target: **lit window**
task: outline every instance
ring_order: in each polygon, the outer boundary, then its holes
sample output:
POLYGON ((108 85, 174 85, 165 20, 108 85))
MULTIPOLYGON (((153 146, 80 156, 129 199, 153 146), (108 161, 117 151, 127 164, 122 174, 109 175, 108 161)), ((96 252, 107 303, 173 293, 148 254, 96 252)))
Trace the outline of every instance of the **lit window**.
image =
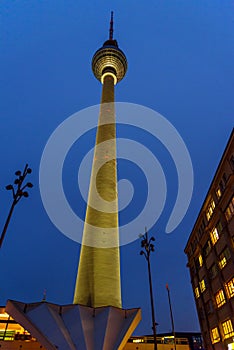
POLYGON ((228 222, 232 217, 234 214, 234 195, 228 206, 225 212, 225 215, 228 222))
POLYGON ((212 344, 219 342, 220 340, 219 332, 217 327, 216 327, 212 329, 211 330, 211 338, 212 344))
POLYGON ((0 321, 4 321, 9 318, 9 313, 8 315, 5 311, 1 313, 0 314, 0 321))
POLYGON ((16 321, 10 316, 6 313, 4 308, 0 306, 0 340, 6 341, 23 340, 33 340, 32 336, 20 325, 16 323, 16 321))
POLYGON ((213 199, 209 202, 206 212, 206 216, 208 221, 209 221, 214 211, 215 207, 215 203, 213 199))
POLYGON ((226 284, 226 288, 228 295, 229 299, 230 298, 234 296, 234 278, 233 278, 228 282, 226 284))
POLYGON ((214 244, 218 241, 219 237, 218 229, 215 227, 210 233, 211 240, 213 245, 216 245, 214 244))
POLYGON ((202 293, 206 290, 206 284, 204 279, 199 282, 200 289, 202 293))
POLYGON ((219 259, 220 259, 219 261, 219 265, 220 269, 222 269, 226 266, 227 262, 227 261, 230 257, 230 252, 228 248, 227 248, 220 254, 219 259))
POLYGON ((230 337, 234 336, 233 326, 231 321, 230 319, 228 320, 223 323, 222 322, 222 326, 224 334, 224 339, 226 339, 230 337))
POLYGON ((144 341, 144 339, 140 338, 136 338, 138 339, 133 339, 133 343, 143 343, 144 341))
POLYGON ((221 289, 215 294, 215 298, 216 302, 218 308, 222 306, 222 305, 226 303, 225 297, 224 293, 222 289, 221 289))
POLYGON ((203 264, 203 259, 201 253, 198 258, 199 262, 199 263, 200 268, 203 264))
POLYGON ((196 286, 195 291, 194 289, 196 299, 199 298, 200 294, 199 292, 199 288, 197 287, 196 286))
POLYGON ((219 199, 221 197, 222 193, 220 188, 218 187, 216 191, 217 198, 219 199))
POLYGON ((223 269, 225 266, 227 262, 226 258, 224 257, 219 261, 219 265, 220 269, 223 269))

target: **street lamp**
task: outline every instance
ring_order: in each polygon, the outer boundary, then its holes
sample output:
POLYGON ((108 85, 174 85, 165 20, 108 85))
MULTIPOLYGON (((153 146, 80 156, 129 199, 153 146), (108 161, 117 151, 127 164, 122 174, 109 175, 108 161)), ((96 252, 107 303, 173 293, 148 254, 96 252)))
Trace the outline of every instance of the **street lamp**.
POLYGON ((147 230, 145 230, 145 234, 140 236, 142 240, 141 241, 141 248, 145 249, 140 251, 140 255, 144 255, 146 259, 148 268, 148 274, 150 290, 151 311, 152 313, 152 327, 154 339, 154 350, 157 350, 157 343, 156 324, 155 318, 154 303, 153 295, 152 280, 151 273, 150 256, 151 252, 154 252, 154 245, 155 244, 151 243, 155 241, 155 238, 152 236, 149 240, 148 238, 148 234, 147 230))
POLYGON ((20 200, 23 197, 28 197, 29 195, 27 191, 24 190, 27 188, 32 188, 33 184, 29 182, 24 185, 23 184, 23 183, 25 179, 28 174, 31 174, 32 170, 28 167, 27 163, 22 174, 22 172, 18 170, 14 173, 17 177, 14 182, 14 185, 10 184, 6 186, 6 190, 11 191, 13 196, 13 201, 7 218, 0 238, 0 248, 1 248, 7 229, 14 209, 16 205, 20 200))

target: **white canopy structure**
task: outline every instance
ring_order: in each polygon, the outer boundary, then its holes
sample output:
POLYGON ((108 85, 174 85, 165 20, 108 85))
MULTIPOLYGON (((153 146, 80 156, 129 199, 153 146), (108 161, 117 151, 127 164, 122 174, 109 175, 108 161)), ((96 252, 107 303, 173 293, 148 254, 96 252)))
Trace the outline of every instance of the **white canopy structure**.
POLYGON ((6 306, 6 312, 10 315, 21 325, 30 332, 32 336, 36 338, 40 344, 48 350, 118 350, 122 349, 141 319, 141 310, 138 308, 124 310, 119 308, 109 306, 105 307, 93 308, 75 304, 62 306, 50 303, 44 301, 30 304, 9 300, 6 306))

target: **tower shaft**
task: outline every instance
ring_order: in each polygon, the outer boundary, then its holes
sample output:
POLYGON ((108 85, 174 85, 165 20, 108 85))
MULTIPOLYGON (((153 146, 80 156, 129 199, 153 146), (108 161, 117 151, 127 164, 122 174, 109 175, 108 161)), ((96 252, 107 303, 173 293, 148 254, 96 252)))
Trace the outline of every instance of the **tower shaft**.
POLYGON ((110 306, 121 308, 122 304, 121 299, 119 239, 118 206, 117 183, 116 146, 116 130, 114 96, 114 85, 121 80, 122 80, 127 70, 127 61, 125 55, 118 47, 117 41, 113 39, 113 12, 111 15, 109 38, 103 45, 94 55, 92 61, 92 67, 95 77, 103 84, 102 91, 102 95, 96 139, 86 214, 83 232, 83 236, 77 277, 74 296, 74 303, 80 304, 93 307, 110 306))
POLYGON ((100 110, 96 139, 90 184, 88 201, 83 233, 83 238, 74 297, 74 303, 95 307, 105 306, 109 305, 121 308, 122 304, 121 299, 120 267, 119 256, 118 202, 117 191, 116 145, 116 131, 114 101, 114 77, 110 74, 105 74, 103 78, 102 96, 100 110))

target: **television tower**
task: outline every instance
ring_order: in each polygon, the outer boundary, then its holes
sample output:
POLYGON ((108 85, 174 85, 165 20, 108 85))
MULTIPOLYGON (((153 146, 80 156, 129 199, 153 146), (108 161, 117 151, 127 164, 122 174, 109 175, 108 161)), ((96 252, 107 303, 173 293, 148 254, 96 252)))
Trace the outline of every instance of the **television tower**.
POLYGON ((102 84, 102 94, 101 101, 92 168, 86 214, 83 232, 83 237, 73 303, 94 307, 109 306, 122 307, 121 294, 119 243, 118 205, 117 182, 116 141, 116 129, 114 99, 115 85, 124 77, 127 70, 127 61, 125 55, 119 48, 116 40, 113 39, 113 11, 111 17, 109 33, 109 38, 103 45, 94 55, 92 61, 92 69, 95 76, 102 84))
POLYGON ((119 247, 118 203, 117 186, 116 151, 116 130, 114 100, 114 87, 125 75, 127 68, 127 61, 125 55, 118 47, 117 41, 113 39, 113 12, 111 17, 109 38, 94 55, 92 62, 92 68, 95 76, 103 84, 101 101, 92 169, 81 251, 73 304, 69 305, 59 305, 45 301, 29 304, 11 300, 7 300, 6 311, 12 318, 31 333, 46 350, 62 349, 71 350, 85 349, 90 350, 105 350, 124 349, 129 338, 141 319, 141 308, 122 309, 120 274, 119 247))

